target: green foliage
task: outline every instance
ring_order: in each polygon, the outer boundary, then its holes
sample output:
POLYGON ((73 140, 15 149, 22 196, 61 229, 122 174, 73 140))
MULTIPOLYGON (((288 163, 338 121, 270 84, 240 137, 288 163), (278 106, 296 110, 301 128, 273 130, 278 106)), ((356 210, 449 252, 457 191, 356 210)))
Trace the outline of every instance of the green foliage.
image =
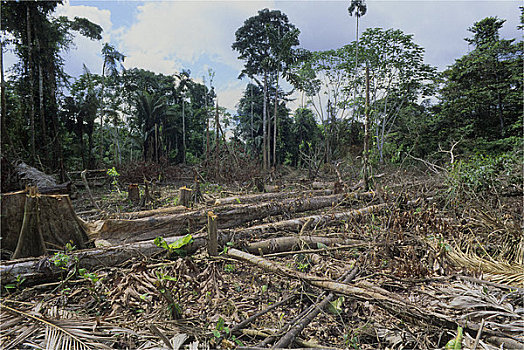
POLYGON ((518 170, 522 167, 521 158, 517 153, 506 153, 498 156, 490 155, 478 155, 474 156, 468 160, 459 160, 453 167, 448 177, 449 188, 448 192, 451 194, 456 194, 462 191, 487 194, 495 194, 506 188, 510 187, 513 184, 522 184, 522 173, 518 170))
POLYGON ((225 326, 225 322, 223 318, 221 317, 219 317, 219 318, 216 325, 214 330, 212 330, 213 336, 218 339, 219 338, 221 337, 221 332, 223 332, 228 335, 229 335, 230 331, 229 327, 225 326))
POLYGON ((445 348, 447 350, 461 350, 462 348, 463 334, 463 329, 460 325, 457 328, 457 336, 449 341, 446 345, 445 348))
POLYGON ((194 241, 191 234, 188 234, 183 237, 170 244, 169 244, 161 237, 156 237, 154 240, 154 244, 161 248, 163 248, 168 251, 169 254, 175 254, 180 256, 186 254, 186 252, 183 248, 194 241))
POLYGON ((473 34, 472 38, 464 39, 474 46, 474 50, 459 59, 444 72, 445 81, 441 91, 441 102, 439 106, 439 116, 436 129, 440 130, 439 138, 449 144, 452 141, 463 140, 462 147, 465 152, 473 153, 481 147, 490 152, 502 152, 508 150, 507 146, 512 137, 522 137, 523 84, 522 73, 523 60, 522 51, 522 42, 516 43, 512 40, 500 39, 499 31, 505 22, 495 17, 488 17, 474 24, 469 30, 473 34), (505 142, 498 142, 508 138, 505 142))
POLYGON ((335 300, 329 303, 328 307, 328 311, 335 315, 340 315, 342 311, 342 309, 345 299, 344 297, 340 297, 335 300))
POLYGON ((9 292, 12 290, 20 290, 22 285, 26 279, 27 278, 24 278, 19 275, 17 275, 14 283, 5 284, 4 286, 5 290, 9 292))

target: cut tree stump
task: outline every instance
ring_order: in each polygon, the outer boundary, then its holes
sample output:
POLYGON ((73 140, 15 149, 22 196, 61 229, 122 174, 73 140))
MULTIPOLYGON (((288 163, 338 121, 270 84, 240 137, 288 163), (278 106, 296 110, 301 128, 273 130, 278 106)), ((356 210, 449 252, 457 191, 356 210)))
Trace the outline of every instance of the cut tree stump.
POLYGON ((137 205, 140 204, 140 192, 138 184, 134 183, 128 185, 128 200, 130 200, 133 205, 137 205))
POLYGON ((57 250, 63 249, 66 243, 70 243, 80 249, 88 247, 88 232, 87 225, 76 215, 68 195, 44 195, 36 193, 36 188, 29 188, 28 190, 2 194, 1 199, 1 234, 2 250, 6 252, 13 252, 12 259, 44 255, 48 249, 57 250))
POLYGON ((191 189, 186 187, 187 186, 184 186, 179 189, 179 204, 182 205, 186 207, 190 207, 191 205, 192 190, 191 189))

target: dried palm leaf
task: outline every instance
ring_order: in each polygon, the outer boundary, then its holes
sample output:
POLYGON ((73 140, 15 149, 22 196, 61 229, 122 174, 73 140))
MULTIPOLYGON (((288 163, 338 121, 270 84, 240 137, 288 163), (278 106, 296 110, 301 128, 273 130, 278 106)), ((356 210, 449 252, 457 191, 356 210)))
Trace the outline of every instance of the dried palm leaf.
POLYGON ((448 258, 455 266, 467 268, 474 271, 483 273, 484 277, 491 281, 516 287, 521 287, 524 283, 524 264, 515 263, 511 263, 504 261, 500 261, 490 257, 489 259, 480 257, 473 251, 464 252, 456 247, 448 253, 448 258))

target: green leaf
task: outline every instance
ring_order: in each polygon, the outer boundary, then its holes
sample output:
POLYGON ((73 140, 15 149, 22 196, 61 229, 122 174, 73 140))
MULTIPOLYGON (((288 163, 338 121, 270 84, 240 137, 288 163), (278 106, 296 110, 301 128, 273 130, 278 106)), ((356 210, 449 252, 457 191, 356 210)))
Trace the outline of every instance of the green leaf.
POLYGON ((324 244, 319 242, 318 244, 317 242, 317 248, 320 249, 326 249, 328 248, 327 245, 324 244))
POLYGON ((330 302, 330 303, 328 306, 328 311, 336 315, 339 315, 342 311, 342 307, 345 299, 344 297, 340 297, 334 301, 330 302))
POLYGON ((220 338, 220 332, 217 330, 213 330, 212 332, 214 336, 214 337, 219 338, 220 338))
POLYGON ((191 233, 181 238, 170 244, 169 243, 169 248, 170 250, 174 250, 179 249, 192 242, 193 241, 191 233))

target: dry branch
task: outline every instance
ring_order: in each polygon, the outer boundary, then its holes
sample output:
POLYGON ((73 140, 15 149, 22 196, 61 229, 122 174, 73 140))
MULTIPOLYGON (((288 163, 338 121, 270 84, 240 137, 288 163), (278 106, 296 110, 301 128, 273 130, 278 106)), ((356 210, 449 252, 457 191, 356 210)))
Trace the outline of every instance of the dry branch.
MULTIPOLYGON (((357 285, 350 285, 296 271, 275 262, 235 249, 229 249, 226 255, 232 258, 250 263, 259 267, 266 271, 279 274, 291 278, 303 280, 314 286, 337 293, 343 294, 362 301, 367 301, 376 304, 390 313, 395 316, 410 322, 447 328, 452 330, 456 329, 457 325, 455 319, 446 315, 420 308, 416 305, 381 288, 364 283, 357 285)), ((470 322, 464 326, 464 329, 475 334, 481 326, 473 322, 470 322)), ((487 335, 508 336, 497 332, 483 330, 487 335)))

